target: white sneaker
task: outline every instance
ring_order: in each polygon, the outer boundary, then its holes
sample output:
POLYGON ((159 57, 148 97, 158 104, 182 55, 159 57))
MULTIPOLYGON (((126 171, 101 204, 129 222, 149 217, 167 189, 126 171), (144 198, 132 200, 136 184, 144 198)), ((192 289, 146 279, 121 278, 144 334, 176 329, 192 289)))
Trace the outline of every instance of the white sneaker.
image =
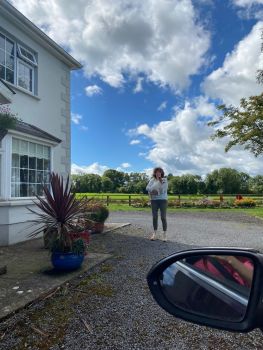
POLYGON ((163 239, 162 239, 165 243, 167 240, 166 232, 163 232, 163 239))
POLYGON ((150 238, 151 241, 152 239, 152 241, 157 239, 157 235, 154 231, 154 234, 153 232, 150 238))

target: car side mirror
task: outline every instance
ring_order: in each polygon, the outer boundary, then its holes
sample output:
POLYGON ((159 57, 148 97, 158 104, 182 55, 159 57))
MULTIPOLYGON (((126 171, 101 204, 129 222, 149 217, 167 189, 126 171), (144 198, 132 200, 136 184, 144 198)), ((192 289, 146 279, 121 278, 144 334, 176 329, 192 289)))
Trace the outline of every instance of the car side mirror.
POLYGON ((263 318, 262 290, 263 272, 263 255, 253 250, 218 248, 204 248, 176 253, 162 260, 153 267, 148 274, 147 279, 150 290, 158 304, 171 314, 179 318, 195 323, 221 329, 242 332, 250 331, 255 328, 262 328, 263 318))

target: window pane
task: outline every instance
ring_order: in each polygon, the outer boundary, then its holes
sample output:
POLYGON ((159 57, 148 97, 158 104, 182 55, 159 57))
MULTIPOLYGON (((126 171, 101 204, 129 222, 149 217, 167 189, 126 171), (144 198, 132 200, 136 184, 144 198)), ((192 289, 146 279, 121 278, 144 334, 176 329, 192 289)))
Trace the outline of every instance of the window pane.
POLYGON ((44 159, 44 170, 50 170, 50 160, 44 159))
POLYGON ((32 68, 24 64, 23 62, 19 61, 18 68, 18 85, 23 88, 27 90, 32 91, 33 70, 32 68))
POLYGON ((26 169, 20 169, 20 182, 28 182, 28 170, 26 169))
POLYGON ((14 57, 10 55, 7 54, 6 57, 6 67, 11 70, 14 71, 14 57))
POLYGON ((5 38, 1 33, 0 35, 0 48, 4 50, 5 50, 5 38))
POLYGON ((19 167, 19 155, 15 153, 13 153, 12 156, 12 167, 19 167))
POLYGON ((29 142, 29 155, 31 156, 35 156, 36 154, 36 144, 35 144, 31 142, 29 142))
POLYGON ((28 156, 26 155, 22 156, 20 156, 20 168, 28 168, 28 156))
POLYGON ((12 144, 12 152, 15 153, 19 153, 19 140, 14 138, 13 137, 12 144))
POLYGON ((12 168, 12 174, 11 181, 14 182, 20 182, 20 173, 19 168, 12 168))
POLYGON ((43 146, 38 144, 37 145, 37 156, 40 158, 42 158, 43 154, 43 146))
POLYGON ((20 197, 27 197, 28 195, 28 184, 21 184, 20 187, 20 197))
POLYGON ((32 169, 36 169, 36 157, 29 157, 29 168, 32 169))
POLYGON ((37 184, 37 194, 39 195, 43 195, 43 188, 41 184, 37 184))
POLYGON ((14 83, 14 71, 12 71, 8 69, 6 69, 6 81, 11 82, 9 83, 14 83))
POLYGON ((0 77, 1 79, 5 79, 5 69, 1 64, 0 66, 0 77))
POLYGON ((37 171, 37 183, 41 183, 42 185, 43 182, 43 180, 44 176, 43 178, 43 172, 41 171, 37 171))
POLYGON ((39 170, 43 170, 44 168, 43 163, 43 159, 37 158, 37 169, 39 170))
POLYGON ((44 171, 44 183, 46 184, 50 182, 50 172, 44 171))
POLYGON ((20 193, 19 188, 20 190, 19 184, 13 184, 12 182, 11 187, 11 196, 14 197, 20 197, 20 193))
POLYGON ((5 52, 4 51, 0 49, 0 64, 4 66, 5 66, 5 52))
POLYGON ((28 142, 26 141, 21 140, 20 143, 20 154, 28 154, 28 142))
POLYGON ((34 184, 30 184, 28 188, 28 192, 29 190, 28 195, 31 196, 35 196, 36 194, 36 185, 34 184))
POLYGON ((29 170, 29 183, 36 183, 36 171, 34 170, 29 170))
POLYGON ((7 39, 6 40, 6 51, 12 55, 14 56, 14 43, 11 41, 7 39))

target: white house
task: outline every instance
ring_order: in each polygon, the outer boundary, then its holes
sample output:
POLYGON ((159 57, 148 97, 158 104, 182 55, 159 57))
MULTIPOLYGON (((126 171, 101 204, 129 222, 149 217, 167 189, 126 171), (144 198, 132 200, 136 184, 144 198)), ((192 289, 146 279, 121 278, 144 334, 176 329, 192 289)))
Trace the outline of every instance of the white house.
POLYGON ((81 64, 66 52, 29 20, 5 0, 0 0, 0 108, 7 105, 11 112, 21 119, 16 128, 5 131, 0 127, 0 246, 12 244, 27 239, 28 231, 24 228, 28 227, 27 221, 33 217, 26 208, 33 205, 32 200, 35 193, 40 193, 42 182, 49 182, 49 175, 52 170, 66 177, 70 172, 70 77, 71 70, 82 68, 81 64))

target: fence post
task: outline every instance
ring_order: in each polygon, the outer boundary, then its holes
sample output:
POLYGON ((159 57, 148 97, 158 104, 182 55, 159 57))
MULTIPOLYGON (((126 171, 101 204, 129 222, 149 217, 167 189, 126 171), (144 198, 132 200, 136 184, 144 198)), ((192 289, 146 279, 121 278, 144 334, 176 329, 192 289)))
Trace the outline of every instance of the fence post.
POLYGON ((131 206, 131 195, 129 195, 129 206, 131 206))
POLYGON ((106 204, 108 207, 109 205, 109 200, 110 198, 109 197, 111 196, 107 195, 106 204))
POLYGON ((181 201, 180 194, 178 196, 179 203, 179 207, 181 205, 181 201))

